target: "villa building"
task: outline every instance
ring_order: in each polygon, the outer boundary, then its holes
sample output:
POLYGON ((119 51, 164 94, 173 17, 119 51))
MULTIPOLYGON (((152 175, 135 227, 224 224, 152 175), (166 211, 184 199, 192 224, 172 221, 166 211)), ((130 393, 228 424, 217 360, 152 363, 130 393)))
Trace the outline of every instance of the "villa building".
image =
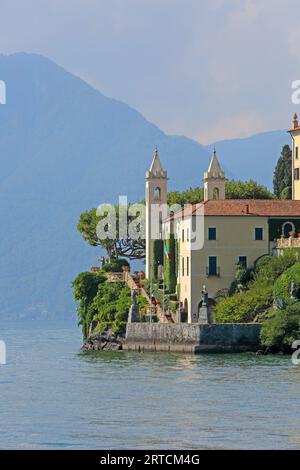
POLYGON ((202 288, 205 284, 211 302, 221 292, 228 289, 234 280, 237 265, 241 264, 248 268, 253 267, 256 260, 264 255, 276 255, 279 249, 292 243, 290 239, 291 232, 300 233, 300 156, 298 150, 300 143, 300 127, 295 114, 293 123, 293 127, 290 131, 292 138, 293 200, 240 200, 226 199, 225 182, 225 175, 219 163, 216 151, 213 152, 209 168, 204 174, 204 201, 191 207, 188 211, 176 211, 173 216, 160 221, 154 231, 151 213, 153 205, 162 206, 167 203, 167 172, 162 168, 157 149, 150 168, 146 175, 146 277, 150 278, 153 259, 153 239, 162 237, 164 232, 170 230, 170 225, 176 235, 178 246, 177 279, 179 300, 181 305, 181 321, 198 322, 202 288))

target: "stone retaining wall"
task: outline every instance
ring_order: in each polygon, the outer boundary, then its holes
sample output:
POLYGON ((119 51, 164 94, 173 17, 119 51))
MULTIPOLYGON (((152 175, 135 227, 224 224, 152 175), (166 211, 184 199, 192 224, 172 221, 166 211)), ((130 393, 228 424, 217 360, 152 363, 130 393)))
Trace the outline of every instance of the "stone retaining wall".
POLYGON ((205 325, 181 323, 177 324, 145 323, 132 323, 127 325, 126 338, 122 349, 133 351, 167 351, 197 353, 202 352, 232 352, 257 351, 260 346, 260 342, 259 338, 260 328, 260 324, 217 324, 205 325))

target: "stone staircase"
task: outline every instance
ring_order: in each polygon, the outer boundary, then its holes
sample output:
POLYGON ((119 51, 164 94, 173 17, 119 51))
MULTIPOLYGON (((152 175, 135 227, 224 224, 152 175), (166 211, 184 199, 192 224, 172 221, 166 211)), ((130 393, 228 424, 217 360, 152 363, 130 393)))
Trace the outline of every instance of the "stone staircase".
POLYGON ((138 291, 140 295, 147 299, 149 305, 148 310, 149 308, 149 314, 156 314, 160 323, 174 323, 174 320, 171 313, 169 312, 165 312, 164 314, 163 310, 160 305, 155 305, 155 306, 151 304, 151 300, 149 296, 143 287, 140 287, 137 283, 138 279, 136 279, 131 275, 127 272, 124 272, 124 279, 130 289, 133 289, 138 291))

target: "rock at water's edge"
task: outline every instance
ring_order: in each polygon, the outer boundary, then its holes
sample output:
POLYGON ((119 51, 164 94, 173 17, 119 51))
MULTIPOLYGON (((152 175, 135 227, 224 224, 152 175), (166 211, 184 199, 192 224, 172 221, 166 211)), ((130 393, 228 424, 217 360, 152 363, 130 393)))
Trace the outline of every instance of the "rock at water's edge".
POLYGON ((100 351, 98 350, 114 351, 122 349, 122 345, 124 341, 124 337, 116 335, 110 331, 106 331, 103 333, 93 334, 86 339, 82 347, 82 351, 96 350, 100 351))

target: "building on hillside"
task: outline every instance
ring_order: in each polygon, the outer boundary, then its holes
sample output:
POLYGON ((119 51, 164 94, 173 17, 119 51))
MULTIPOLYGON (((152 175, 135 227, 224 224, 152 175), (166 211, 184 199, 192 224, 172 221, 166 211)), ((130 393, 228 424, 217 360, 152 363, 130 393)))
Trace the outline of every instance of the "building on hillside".
POLYGON ((163 169, 156 149, 152 165, 146 175, 146 247, 147 278, 151 276, 151 266, 154 262, 153 257, 153 238, 161 239, 171 226, 176 235, 178 246, 177 253, 177 276, 178 294, 181 310, 179 321, 197 322, 201 303, 203 286, 205 285, 211 302, 221 293, 229 289, 235 278, 237 264, 249 268, 253 267, 256 260, 265 255, 276 255, 280 249, 293 243, 300 245, 300 239, 291 240, 290 233, 300 234, 300 191, 298 145, 300 146, 300 127, 295 115, 293 128, 290 132, 293 139, 293 200, 240 200, 226 199, 225 186, 225 175, 218 160, 216 151, 213 152, 208 171, 204 173, 204 201, 191 207, 187 212, 179 211, 170 217, 163 220, 161 215, 156 227, 156 236, 151 238, 151 220, 152 203, 162 205, 167 202, 167 173, 163 169))

